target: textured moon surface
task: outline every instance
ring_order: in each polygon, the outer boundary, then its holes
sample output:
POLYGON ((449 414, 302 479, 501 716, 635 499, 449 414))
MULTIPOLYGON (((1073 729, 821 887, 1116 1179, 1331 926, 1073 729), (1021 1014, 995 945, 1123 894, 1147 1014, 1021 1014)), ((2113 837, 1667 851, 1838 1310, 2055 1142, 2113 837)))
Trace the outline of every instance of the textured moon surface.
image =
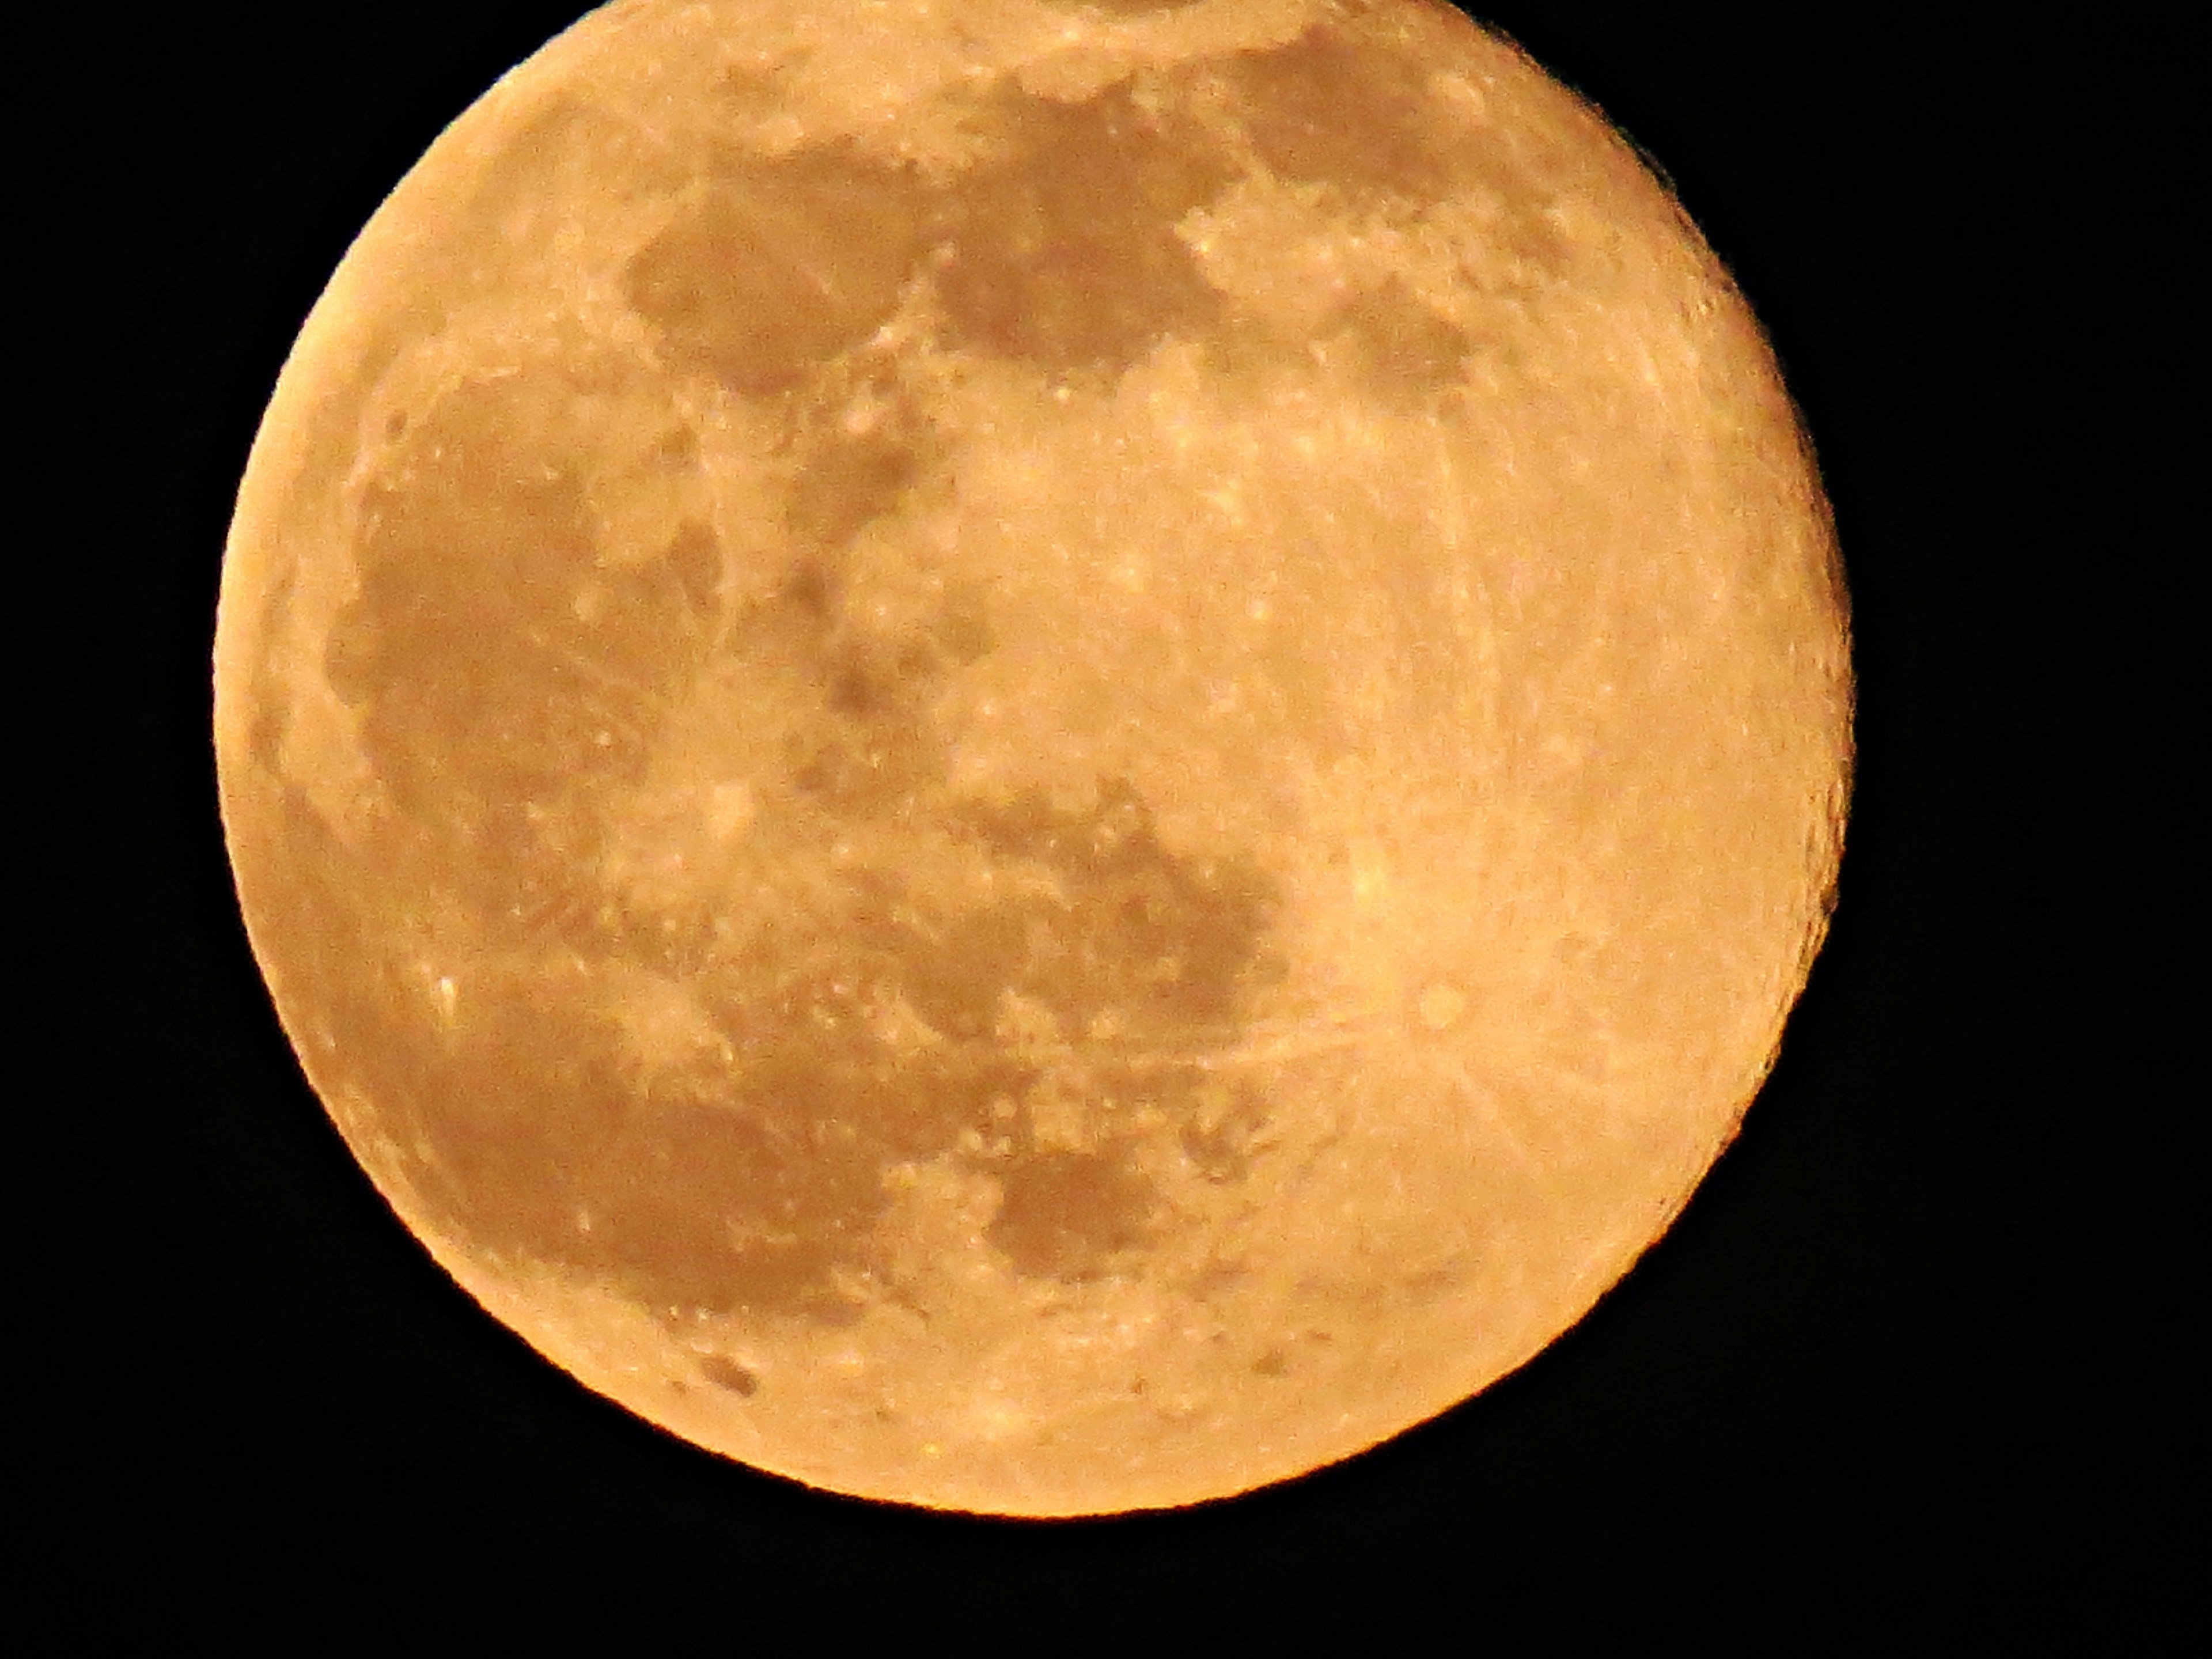
POLYGON ((1759 1090, 1824 931, 1848 791, 1851 696, 1844 590, 1820 484, 1763 336, 1683 211, 1595 111, 1456 12, 1419 2, 636 0, 594 13, 506 78, 446 131, 369 222, 304 326, 252 450, 225 558, 214 682, 221 800, 246 921, 286 1032, 343 1138, 407 1227, 483 1307, 591 1388, 700 1446, 819 1488, 941 1509, 1065 1516, 1203 1502, 1341 1460, 1453 1405, 1527 1360, 1581 1316, 1677 1213, 1759 1090))

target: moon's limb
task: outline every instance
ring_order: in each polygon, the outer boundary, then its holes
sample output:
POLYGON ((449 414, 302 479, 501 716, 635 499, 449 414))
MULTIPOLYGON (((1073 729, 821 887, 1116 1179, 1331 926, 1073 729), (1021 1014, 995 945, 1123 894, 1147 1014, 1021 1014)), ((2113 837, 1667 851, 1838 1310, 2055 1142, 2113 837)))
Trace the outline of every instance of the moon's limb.
POLYGON ((442 137, 364 231, 301 334, 257 441, 227 553, 216 659, 224 823, 254 948, 308 1074, 381 1192, 486 1308, 593 1387, 708 1448, 832 1489, 944 1507, 1047 1516, 1192 1503, 1357 1452, 1486 1385, 1577 1319, 1682 1204, 1758 1088, 1824 928, 1850 772, 1850 683, 1842 588, 1819 483, 1757 325, 1677 206, 1598 118, 1508 47, 1427 5, 632 4, 598 12, 506 79, 442 137))

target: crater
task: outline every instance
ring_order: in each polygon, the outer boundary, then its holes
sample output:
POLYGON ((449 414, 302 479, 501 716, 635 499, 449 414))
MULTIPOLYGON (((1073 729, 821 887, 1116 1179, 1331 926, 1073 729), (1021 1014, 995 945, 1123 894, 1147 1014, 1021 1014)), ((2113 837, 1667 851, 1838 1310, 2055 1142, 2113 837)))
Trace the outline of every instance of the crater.
POLYGON ((1194 1067, 1177 1079, 1176 1112, 1180 1144, 1186 1158, 1203 1178, 1218 1185, 1237 1182, 1248 1176, 1267 1119, 1264 1103, 1241 1079, 1215 1076, 1194 1067))
POLYGON ((698 1364, 701 1375, 715 1386, 744 1397, 750 1397, 757 1392, 759 1384, 757 1376, 753 1371, 718 1354, 703 1356, 698 1364))

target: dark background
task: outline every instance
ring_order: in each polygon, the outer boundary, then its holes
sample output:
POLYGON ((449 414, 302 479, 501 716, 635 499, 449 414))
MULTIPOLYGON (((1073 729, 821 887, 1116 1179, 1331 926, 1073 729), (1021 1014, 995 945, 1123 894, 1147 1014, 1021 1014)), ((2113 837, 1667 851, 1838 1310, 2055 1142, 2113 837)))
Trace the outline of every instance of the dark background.
POLYGON ((2154 943, 2185 947, 2191 928, 2154 854, 2185 661, 2153 642, 2181 594, 2127 375, 2167 356, 2159 283, 2179 232, 2129 194, 2179 129, 2154 73, 2179 51, 2116 12, 2038 33, 2013 9, 1885 20, 1861 7, 1522 2, 1483 11, 1659 160, 1769 328, 1817 446, 1849 565, 1860 687, 1860 771, 1835 927, 1745 1133, 1658 1249, 1576 1330, 1483 1397, 1346 1466, 1200 1512, 1050 1527, 932 1516, 812 1494, 693 1451, 576 1388, 477 1310, 422 1254, 362 1178, 299 1075, 243 940, 215 814, 208 666, 222 534, 258 417, 295 331, 356 231, 447 120, 577 13, 573 4, 287 2, 84 14, 21 61, 21 94, 59 94, 22 161, 25 263, 55 291, 17 320, 16 365, 40 392, 22 488, 57 510, 18 553, 32 744, 19 816, 46 848, 18 871, 21 914, 63 925, 47 954, 18 951, 54 1012, 27 1022, 10 1154, 21 1353, 15 1577, 66 1638, 126 1619, 327 1640, 375 1626, 428 1640, 620 1619, 635 1647, 836 1647, 853 1633, 970 1632, 990 1646, 1227 1644, 1385 1653, 1733 1632, 1782 1650, 2016 1626, 2113 1651, 2156 1648, 2156 1593, 2189 1535, 2160 1519, 2181 1454, 2177 1262, 2188 1212, 2161 1191, 2190 1091, 2159 1085, 2146 1059, 2179 1011, 2154 943))

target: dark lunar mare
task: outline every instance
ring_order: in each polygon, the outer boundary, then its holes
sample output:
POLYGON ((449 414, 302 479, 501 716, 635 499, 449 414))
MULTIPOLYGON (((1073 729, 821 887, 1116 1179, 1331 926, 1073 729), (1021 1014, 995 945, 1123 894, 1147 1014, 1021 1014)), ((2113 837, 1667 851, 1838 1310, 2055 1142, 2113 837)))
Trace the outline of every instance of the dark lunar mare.
MULTIPOLYGON (((513 403, 558 392, 514 380, 463 392, 420 423, 366 514, 362 592, 332 635, 329 666, 395 806, 377 852, 422 901, 397 916, 325 886, 341 914, 295 921, 295 936, 359 940, 318 961, 349 1079, 387 1115, 413 1184, 456 1235, 490 1257, 545 1261, 612 1284, 652 1307, 849 1318, 836 1270, 882 1271, 870 1233, 886 1206, 888 1167, 954 1153, 993 1175, 1004 1195, 988 1236, 1024 1273, 1090 1277, 1165 1220, 1161 1196, 1130 1158, 1139 1114, 1164 1114, 1203 1173, 1233 1179, 1261 1111, 1205 1065, 1239 1036, 1250 998, 1281 972, 1267 946, 1278 895, 1251 860, 1171 853, 1136 790, 1109 778, 1086 808, 953 796, 924 709, 935 689, 994 648, 987 595, 956 584, 927 629, 887 640, 854 625, 842 557, 802 476, 792 501, 818 550, 797 556, 781 590, 723 632, 720 659, 796 703, 781 779, 763 781, 762 833, 838 894, 829 917, 758 916, 733 956, 605 904, 594 874, 606 848, 606 805, 640 776, 669 708, 702 667, 708 532, 695 525, 597 609, 575 603, 586 586, 603 582, 573 478, 580 458, 522 444, 546 424, 513 403), (635 1076, 600 976, 562 963, 625 964, 696 983, 737 1060, 635 1076), (918 891, 896 854, 833 867, 825 853, 840 824, 925 824, 1007 874, 993 901, 948 909, 918 891), (459 964, 464 987, 451 1029, 436 1024, 405 958, 445 903, 474 918, 488 960, 459 964), (1076 1092, 1092 1132, 1079 1151, 1037 1134, 1038 1091, 1076 1092), (1012 995, 1045 1012, 1063 1039, 1048 1057, 1019 1050, 1002 1030, 1012 995), (942 1041, 895 1053, 868 1017, 885 997, 901 999, 942 1041)), ((893 507, 908 465, 888 449, 866 454, 848 507, 893 507)), ((331 867, 325 851, 286 860, 331 867)))
MULTIPOLYGON (((956 586, 930 625, 902 639, 872 635, 847 616, 843 550, 946 464, 946 451, 867 343, 925 270, 954 344, 1058 375, 1120 373, 1170 334, 1206 341, 1237 326, 1173 228, 1235 176, 1223 148, 1191 118, 1122 83, 1073 106, 998 86, 970 100, 983 159, 944 187, 836 143, 775 159, 715 154, 699 203, 629 261, 623 280, 668 363, 785 412, 792 471, 785 522, 796 556, 780 592, 718 631, 722 551, 703 525, 684 528, 664 558, 611 574, 599 562, 580 484, 592 439, 546 416, 565 390, 524 377, 465 388, 414 424, 364 508, 362 592, 332 632, 327 665, 393 805, 372 855, 422 902, 393 915, 337 875, 349 862, 295 796, 283 818, 297 886, 279 901, 304 1005, 327 1010, 332 1062, 378 1108, 410 1181, 455 1234, 489 1257, 541 1261, 616 1285, 651 1307, 849 1318, 839 1270, 884 1273, 873 1243, 890 1165, 953 1155, 992 1175, 1003 1194, 988 1236, 1023 1272, 1077 1279, 1103 1272, 1171 1219, 1133 1156, 1139 1121, 1160 1115, 1204 1176, 1241 1177, 1264 1106, 1216 1065, 1282 967, 1269 945, 1280 897, 1252 858, 1170 852, 1138 791, 1108 777, 1088 807, 954 797, 925 709, 937 690, 994 648, 988 593, 956 586), (800 705, 759 827, 836 896, 829 916, 754 918, 733 957, 609 908, 594 875, 607 851, 607 805, 642 775, 669 711, 704 669, 709 635, 743 678, 750 652, 800 705), (640 1079, 600 978, 557 963, 633 964, 694 983, 735 1062, 681 1065, 640 1079), (944 908, 892 855, 831 867, 823 852, 840 823, 924 825, 1012 875, 990 901, 944 908), (473 918, 485 955, 519 965, 472 981, 449 1030, 429 1022, 407 961, 446 904, 473 918), (910 1008, 939 1040, 895 1051, 869 1017, 889 997, 910 1008), (1079 1097, 1079 1145, 1039 1132, 1050 1094, 1079 1097), (861 387, 888 395, 891 418, 856 433, 841 417, 861 387), (1006 1037, 1014 1006, 1057 1034, 1042 1049, 1006 1037)), ((1455 136, 1413 58, 1381 61, 1325 26, 1285 48, 1177 73, 1217 77, 1271 171, 1356 195, 1492 188, 1531 253, 1541 253, 1543 193, 1514 162, 1455 136)), ((1407 292, 1389 289, 1349 301, 1334 338, 1379 386, 1449 380, 1469 343, 1407 292)))

